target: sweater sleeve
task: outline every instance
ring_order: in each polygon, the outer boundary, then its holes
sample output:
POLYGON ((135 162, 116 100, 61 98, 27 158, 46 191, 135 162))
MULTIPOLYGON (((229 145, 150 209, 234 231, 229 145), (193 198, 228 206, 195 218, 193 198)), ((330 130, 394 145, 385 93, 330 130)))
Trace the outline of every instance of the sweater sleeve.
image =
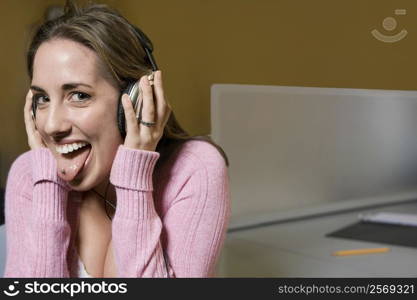
POLYGON ((7 253, 5 277, 12 277, 18 275, 22 277, 69 277, 69 272, 66 257, 70 236, 70 227, 66 218, 66 207, 69 189, 68 185, 61 179, 57 175, 56 161, 49 149, 43 147, 29 152, 29 162, 28 166, 32 172, 32 178, 24 181, 20 179, 23 169, 13 165, 9 173, 6 191, 6 225, 7 253), (31 185, 26 196, 20 192, 22 188, 22 183, 31 185), (20 214, 17 210, 24 210, 26 214, 20 214), (27 196, 31 201, 24 200, 27 196))
POLYGON ((152 178, 154 167, 160 155, 158 152, 130 149, 121 145, 116 155, 111 174, 111 182, 116 187, 117 201, 117 206, 112 226, 112 237, 117 268, 119 277, 184 277, 209 277, 213 276, 215 266, 224 240, 230 212, 227 170, 224 164, 200 164, 198 168, 183 181, 177 181, 181 188, 165 214, 163 223, 155 209, 152 178), (161 234, 164 229, 167 237, 167 244, 166 249, 162 249, 161 234))

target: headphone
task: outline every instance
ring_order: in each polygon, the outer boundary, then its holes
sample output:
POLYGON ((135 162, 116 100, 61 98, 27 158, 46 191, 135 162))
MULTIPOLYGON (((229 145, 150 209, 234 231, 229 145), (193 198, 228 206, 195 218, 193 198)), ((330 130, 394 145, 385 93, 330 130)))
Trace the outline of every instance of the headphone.
MULTIPOLYGON (((123 106, 121 100, 123 94, 128 94, 132 102, 133 105, 136 109, 139 92, 139 84, 136 79, 130 79, 126 88, 122 92, 118 100, 117 117, 117 122, 120 133, 123 139, 126 137, 126 123, 124 111, 123 106)), ((135 32, 138 39, 146 54, 145 60, 152 68, 153 73, 158 70, 155 60, 152 54, 153 50, 153 45, 150 39, 146 35, 146 34, 137 27, 131 24, 135 32)), ((36 118, 36 103, 32 100, 32 107, 33 117, 36 118)), ((141 112, 142 107, 140 107, 141 112)))
MULTIPOLYGON (((132 102, 134 108, 136 109, 139 92, 139 84, 136 79, 129 82, 127 86, 123 91, 119 99, 117 117, 117 121, 120 133, 124 139, 126 135, 126 123, 125 119, 124 110, 121 102, 121 98, 124 93, 128 94, 132 102)), ((145 60, 151 65, 153 72, 158 70, 155 60, 152 54, 153 50, 153 46, 151 40, 146 36, 144 32, 137 27, 133 25, 131 25, 135 31, 138 38, 146 54, 145 60)), ((140 111, 143 109, 140 107, 140 111)))

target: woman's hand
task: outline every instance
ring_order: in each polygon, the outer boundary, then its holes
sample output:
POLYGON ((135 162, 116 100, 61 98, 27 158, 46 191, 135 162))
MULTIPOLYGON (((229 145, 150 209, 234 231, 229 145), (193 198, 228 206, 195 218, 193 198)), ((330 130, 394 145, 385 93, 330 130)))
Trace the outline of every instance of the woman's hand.
POLYGON ((32 99, 33 95, 30 89, 26 95, 26 99, 24 109, 24 118, 27 136, 28 136, 28 143, 31 149, 33 150, 39 148, 46 147, 45 143, 43 141, 41 136, 36 127, 35 121, 32 112, 32 99))
POLYGON ((139 111, 141 105, 143 106, 141 116, 141 120, 145 122, 155 122, 156 124, 152 126, 147 126, 139 122, 137 118, 132 103, 127 94, 122 95, 122 102, 126 119, 126 137, 124 142, 124 146, 129 148, 141 150, 155 151, 157 145, 163 134, 166 123, 172 110, 164 95, 162 84, 162 80, 161 71, 159 70, 154 73, 154 83, 152 87, 150 84, 147 75, 140 77, 139 86, 142 91, 142 99, 138 99, 139 102, 137 106, 139 111))

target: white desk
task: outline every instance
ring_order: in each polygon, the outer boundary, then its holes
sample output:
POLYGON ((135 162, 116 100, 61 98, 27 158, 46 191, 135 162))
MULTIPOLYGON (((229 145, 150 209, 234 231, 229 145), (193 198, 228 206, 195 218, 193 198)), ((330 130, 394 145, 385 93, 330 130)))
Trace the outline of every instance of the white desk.
POLYGON ((382 207, 322 217, 267 226, 260 228, 238 231, 229 233, 219 262, 217 276, 222 277, 417 277, 417 248, 412 248, 345 239, 324 237, 325 235, 356 222, 358 213, 367 211, 389 211, 417 213, 417 200, 408 203, 382 207), (375 247, 388 247, 392 250, 387 253, 340 257, 331 256, 334 251, 351 249, 368 248, 375 247))

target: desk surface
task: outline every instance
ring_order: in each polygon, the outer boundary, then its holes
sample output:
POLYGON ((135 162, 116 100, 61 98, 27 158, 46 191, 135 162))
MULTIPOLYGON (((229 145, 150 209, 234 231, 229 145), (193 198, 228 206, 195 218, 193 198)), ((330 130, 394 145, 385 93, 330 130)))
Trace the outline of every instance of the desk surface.
POLYGON ((267 226, 260 228, 239 231, 228 233, 224 248, 220 258, 217 273, 219 277, 417 277, 417 248, 413 248, 353 240, 327 237, 324 235, 354 223, 358 221, 357 217, 360 212, 393 211, 398 212, 417 213, 417 200, 406 204, 400 204, 328 216, 267 226), (388 247, 392 250, 387 253, 340 257, 331 256, 333 252, 340 250, 367 248, 375 247, 388 247))

